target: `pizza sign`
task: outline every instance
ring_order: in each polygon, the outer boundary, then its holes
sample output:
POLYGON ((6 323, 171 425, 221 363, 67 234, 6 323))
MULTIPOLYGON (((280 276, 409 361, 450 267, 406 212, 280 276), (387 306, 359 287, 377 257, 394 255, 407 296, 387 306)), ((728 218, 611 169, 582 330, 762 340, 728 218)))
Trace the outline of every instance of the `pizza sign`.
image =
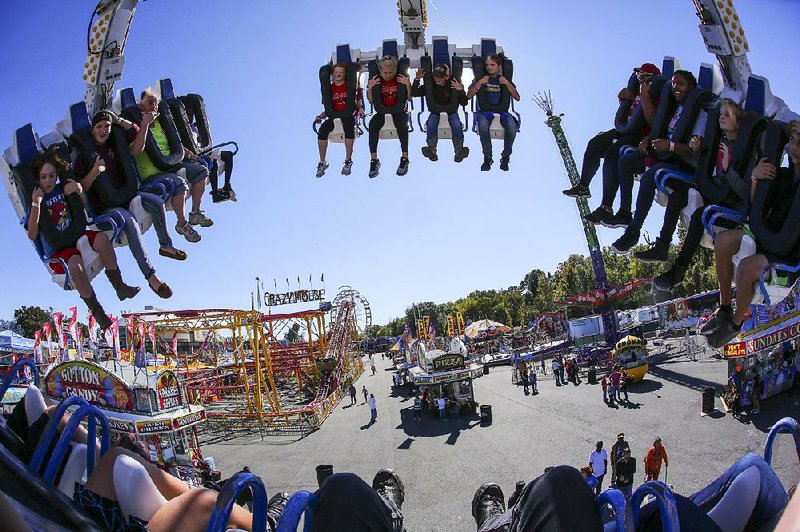
POLYGON ((465 367, 464 360, 464 356, 459 354, 451 354, 449 355, 443 355, 433 360, 433 368, 434 372, 441 372, 450 371, 456 369, 462 369, 465 367))

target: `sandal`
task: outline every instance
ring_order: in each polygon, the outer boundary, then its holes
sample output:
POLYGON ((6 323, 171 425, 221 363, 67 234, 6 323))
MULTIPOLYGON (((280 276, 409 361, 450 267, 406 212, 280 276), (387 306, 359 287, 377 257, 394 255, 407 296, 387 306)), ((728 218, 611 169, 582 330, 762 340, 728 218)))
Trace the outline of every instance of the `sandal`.
POLYGON ((168 299, 172 297, 173 293, 170 287, 164 282, 162 282, 157 289, 152 287, 152 285, 148 285, 160 298, 164 299, 168 299))
POLYGON ((173 247, 160 247, 159 251, 159 255, 176 260, 181 261, 186 260, 187 254, 183 251, 173 247))

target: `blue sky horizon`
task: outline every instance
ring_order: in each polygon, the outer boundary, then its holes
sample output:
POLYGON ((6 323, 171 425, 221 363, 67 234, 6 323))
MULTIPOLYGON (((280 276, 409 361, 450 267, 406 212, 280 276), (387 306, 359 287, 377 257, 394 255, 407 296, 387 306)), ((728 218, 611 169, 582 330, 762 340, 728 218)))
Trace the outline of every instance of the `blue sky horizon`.
MULTIPOLYGON (((701 64, 716 61, 704 48, 691 0, 664 0, 655 14, 650 3, 567 1, 536 8, 531 1, 508 0, 488 18, 480 3, 436 0, 426 36, 446 35, 461 48, 478 43, 481 37, 495 37, 515 63, 515 81, 522 96, 517 108, 523 117, 509 171, 480 172, 480 145, 474 132, 466 133, 471 155, 459 165, 453 162, 450 142, 441 141, 439 162, 431 163, 420 154, 424 133, 411 133, 409 174, 401 178, 393 174, 401 153, 397 141, 381 141, 378 153, 384 165, 379 179, 367 179, 369 153, 365 137, 356 143, 352 176, 339 175, 344 147, 332 144, 327 155, 331 166, 323 179, 313 177, 318 156, 311 121, 321 110, 317 72, 339 42, 372 51, 385 39, 402 39, 394 1, 354 0, 348 4, 349 14, 312 0, 275 4, 261 1, 177 0, 170 2, 139 2, 127 43, 125 72, 115 88, 155 86, 159 78, 171 77, 177 94, 197 92, 206 100, 215 141, 236 140, 242 150, 235 160, 233 184, 240 201, 214 204, 207 194, 202 205, 216 225, 199 230, 204 240, 192 245, 172 231, 175 244, 190 255, 184 264, 159 257, 154 232, 144 235, 152 262, 176 295, 164 301, 148 290, 127 248, 116 248, 125 280, 144 287, 135 300, 119 303, 103 274, 92 283, 107 311, 142 310, 146 304, 169 309, 208 308, 248 308, 257 275, 269 292, 274 278, 280 291, 288 278, 293 289, 312 275, 315 288, 323 272, 329 300, 341 284, 357 288, 371 303, 374 323, 386 323, 416 301, 453 301, 477 289, 500 289, 516 284, 534 267, 551 272, 572 253, 588 254, 574 201, 560 194, 568 184, 553 138, 531 96, 550 89, 579 167, 586 142, 598 132, 612 127, 617 94, 634 66, 675 55, 686 69, 696 72, 701 64)), ((86 28, 95 2, 28 2, 13 0, 5 3, 0 35, 0 64, 5 65, 6 81, 0 88, 0 150, 10 145, 14 130, 31 121, 39 134, 48 133, 82 95, 86 28)), ((772 92, 800 112, 799 75, 790 54, 800 18, 800 4, 790 0, 737 0, 735 4, 752 50, 749 57, 753 72, 769 78, 772 92)), ((0 249, 4 250, 0 276, 8 284, 0 301, 0 319, 12 319, 14 309, 29 304, 63 310, 77 304, 82 321, 87 313, 75 292, 66 292, 52 283, 21 228, 8 199, 0 199, 0 249)), ((651 235, 660 226, 663 208, 653 209, 645 227, 651 235)), ((600 243, 608 246, 621 232, 600 228, 600 243)), ((593 180, 591 206, 599 204, 600 174, 593 180)))

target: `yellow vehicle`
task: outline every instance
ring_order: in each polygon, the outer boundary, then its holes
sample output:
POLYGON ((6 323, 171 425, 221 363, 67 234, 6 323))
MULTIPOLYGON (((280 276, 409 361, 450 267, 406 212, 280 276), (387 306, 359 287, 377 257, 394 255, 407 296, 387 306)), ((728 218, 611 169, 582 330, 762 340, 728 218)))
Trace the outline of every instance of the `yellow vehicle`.
POLYGON ((648 365, 646 361, 647 349, 645 342, 638 337, 629 335, 621 339, 616 343, 616 347, 612 352, 612 363, 620 365, 625 373, 632 378, 633 382, 640 382, 648 371, 648 365))

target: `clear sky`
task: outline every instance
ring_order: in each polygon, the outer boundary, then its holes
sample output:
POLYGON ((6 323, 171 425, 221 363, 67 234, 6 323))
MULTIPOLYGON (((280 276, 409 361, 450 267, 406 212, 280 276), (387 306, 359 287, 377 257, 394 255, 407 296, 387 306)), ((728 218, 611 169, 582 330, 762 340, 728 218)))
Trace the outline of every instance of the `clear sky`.
MULTIPOLYGON (((523 99, 517 106, 523 117, 509 172, 480 172, 480 145, 474 132, 466 135, 472 155, 458 166, 453 162, 450 142, 440 144, 440 161, 433 164, 419 154, 425 138, 419 130, 411 135, 411 166, 407 177, 394 176, 400 144, 382 140, 378 150, 384 165, 380 178, 369 181, 366 137, 356 143, 353 175, 338 175, 344 148, 334 144, 329 151, 330 170, 323 179, 314 179, 317 151, 310 123, 321 110, 317 72, 338 42, 373 51, 386 38, 402 39, 394 0, 352 0, 335 8, 322 1, 175 0, 140 2, 127 43, 125 73, 117 87, 154 85, 162 77, 171 76, 177 93, 198 92, 206 99, 215 141, 234 139, 240 144, 233 177, 239 203, 203 204, 216 225, 200 230, 203 240, 193 245, 176 236, 175 243, 190 254, 185 264, 158 257, 154 232, 144 235, 156 268, 176 294, 165 302, 148 290, 127 249, 117 249, 125 279, 145 287, 136 300, 119 303, 103 274, 93 284, 109 313, 155 305, 167 308, 248 308, 256 276, 284 287, 287 276, 295 289, 298 274, 306 288, 311 273, 316 287, 323 272, 331 299, 338 285, 351 284, 370 300, 375 323, 385 323, 415 301, 450 301, 477 289, 502 288, 515 284, 533 267, 551 271, 571 253, 587 253, 574 201, 560 195, 568 181, 543 114, 530 98, 535 92, 550 88, 579 165, 586 142, 597 132, 611 128, 617 93, 634 67, 646 61, 660 64, 664 54, 678 57, 683 67, 696 72, 701 62, 715 62, 704 48, 691 0, 664 0, 660 2, 580 1, 538 2, 507 0, 496 4, 488 15, 485 2, 435 0, 427 35, 446 35, 461 48, 479 42, 481 37, 495 37, 515 63, 515 81, 523 99)), ((82 99, 86 29, 95 1, 43 1, 5 0, 0 21, 0 62, 4 73, 0 91, 0 150, 10 144, 14 130, 30 121, 41 135, 66 115, 67 106, 82 99)), ((797 111, 800 107, 796 53, 800 6, 795 0, 736 0, 736 6, 753 51, 748 55, 754 71, 770 79, 772 90, 797 111)), ((51 306, 63 310, 78 303, 82 320, 87 313, 75 292, 66 292, 51 283, 6 200, 0 198, 0 277, 5 284, 0 297, 0 318, 10 319, 19 305, 51 306)), ((646 229, 657 230, 664 209, 652 210, 646 229)), ((607 246, 621 233, 600 228, 600 241, 607 246)), ((592 184, 592 208, 600 201, 600 175, 592 184)))

